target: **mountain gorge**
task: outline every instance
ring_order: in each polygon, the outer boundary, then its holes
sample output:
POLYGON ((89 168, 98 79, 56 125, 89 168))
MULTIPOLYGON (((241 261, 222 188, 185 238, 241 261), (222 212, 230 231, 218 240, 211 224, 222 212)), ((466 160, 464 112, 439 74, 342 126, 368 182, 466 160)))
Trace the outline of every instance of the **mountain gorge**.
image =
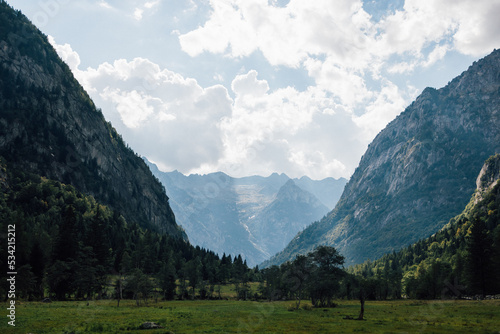
POLYGON ((500 152, 500 50, 495 50, 492 54, 474 63, 470 68, 441 89, 426 88, 414 102, 382 131, 376 137, 363 156, 358 167, 346 187, 335 209, 320 221, 313 224, 297 235, 284 250, 264 265, 278 264, 310 251, 319 245, 330 245, 336 247, 346 258, 346 265, 360 263, 368 259, 375 259, 386 253, 397 250, 437 231, 463 209, 475 187, 475 181, 483 163, 490 155, 500 152))
POLYGON ((0 16, 0 153, 11 167, 75 186, 78 191, 94 196, 98 201, 111 207, 130 221, 183 239, 186 235, 177 225, 163 186, 155 179, 146 165, 124 142, 121 137, 95 106, 87 94, 73 76, 69 68, 58 56, 46 37, 18 11, 14 11, 2 0, 0 16))
POLYGON ((185 176, 177 171, 165 173, 160 171, 157 166, 146 161, 157 178, 162 182, 170 196, 170 201, 178 223, 184 228, 191 242, 220 254, 242 255, 249 265, 257 265, 285 247, 288 242, 300 231, 314 221, 321 219, 335 205, 347 180, 329 178, 318 181, 305 177, 298 179, 291 179, 284 174, 273 174, 268 177, 255 176, 240 178, 234 178, 222 173, 214 173, 206 175, 193 175, 185 176))

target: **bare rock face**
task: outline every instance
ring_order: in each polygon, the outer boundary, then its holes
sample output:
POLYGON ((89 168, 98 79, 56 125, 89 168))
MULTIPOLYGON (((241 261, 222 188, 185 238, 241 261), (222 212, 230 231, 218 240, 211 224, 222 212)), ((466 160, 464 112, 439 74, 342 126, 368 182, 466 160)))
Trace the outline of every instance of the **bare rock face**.
POLYGON ((234 256, 241 255, 250 267, 257 265, 285 247, 297 233, 313 222, 322 218, 338 200, 347 181, 343 179, 336 180, 332 178, 317 181, 304 177, 292 180, 284 174, 275 173, 267 177, 257 176, 234 178, 221 172, 204 175, 193 175, 185 176, 177 171, 165 173, 160 171, 157 166, 145 160, 153 173, 165 186, 170 197, 170 203, 176 215, 177 222, 183 226, 191 243, 214 252, 234 256), (324 203, 332 203, 328 208, 324 203))
POLYGON ((375 259, 388 252, 399 249, 439 230, 449 219, 462 211, 475 187, 476 178, 486 158, 500 151, 500 50, 495 50, 492 54, 473 64, 468 70, 441 89, 426 88, 418 98, 380 133, 369 146, 336 207, 327 217, 298 234, 285 250, 265 265, 280 263, 322 244, 334 246, 346 257, 346 265, 360 263, 368 259, 375 259))
POLYGON ((484 193, 496 186, 500 181, 500 154, 496 154, 488 159, 483 166, 476 181, 476 188, 475 205, 482 199, 484 193))
POLYGON ((0 155, 15 167, 75 186, 81 192, 92 195, 103 204, 107 204, 120 213, 129 221, 180 237, 185 237, 185 233, 178 227, 163 187, 153 175, 145 164, 123 141, 121 137, 95 106, 85 91, 74 78, 69 68, 58 56, 43 34, 39 31, 19 12, 12 9, 5 3, 0 4, 0 155))

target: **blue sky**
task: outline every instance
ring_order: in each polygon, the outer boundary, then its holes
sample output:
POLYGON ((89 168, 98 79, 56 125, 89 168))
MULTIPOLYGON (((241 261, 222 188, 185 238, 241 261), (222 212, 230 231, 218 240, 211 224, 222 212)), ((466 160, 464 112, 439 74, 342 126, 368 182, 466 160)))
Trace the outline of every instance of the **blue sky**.
POLYGON ((386 1, 328 0, 152 0, 148 1, 106 0, 16 0, 9 3, 25 14, 44 32, 107 118, 135 151, 156 163, 165 171, 178 170, 186 174, 222 171, 234 176, 268 175, 274 172, 285 173, 292 177, 307 175, 315 179, 351 176, 370 141, 427 86, 439 88, 468 68, 471 63, 500 47, 500 0, 390 0, 386 1))

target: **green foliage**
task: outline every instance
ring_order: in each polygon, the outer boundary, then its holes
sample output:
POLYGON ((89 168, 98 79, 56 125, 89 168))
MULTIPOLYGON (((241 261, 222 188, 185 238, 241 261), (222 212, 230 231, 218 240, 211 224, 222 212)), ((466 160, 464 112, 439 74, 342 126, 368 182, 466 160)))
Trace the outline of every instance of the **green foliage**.
POLYGON ((344 259, 335 248, 326 246, 320 246, 306 256, 298 256, 294 261, 285 263, 280 266, 273 266, 262 271, 265 282, 259 289, 262 297, 270 300, 293 299, 297 300, 296 309, 300 308, 300 303, 303 298, 310 298, 313 306, 318 307, 333 307, 333 298, 340 296, 340 283, 345 274, 343 267, 344 259))
MULTIPOLYGON (((365 307, 365 321, 345 320, 346 316, 357 317, 359 310, 359 301, 339 301, 339 305, 333 309, 312 308, 307 302, 298 310, 289 312, 290 302, 254 302, 229 300, 213 301, 181 301, 149 302, 147 306, 138 308, 134 300, 124 300, 117 309, 115 302, 107 300, 92 302, 53 302, 48 304, 35 302, 24 303, 18 307, 19 315, 14 329, 4 321, 0 322, 0 332, 5 334, 30 333, 172 333, 496 333, 500 327, 500 300, 476 301, 367 301, 365 307), (157 330, 139 330, 140 324, 150 320, 165 328, 157 330)), ((0 307, 6 308, 8 304, 2 303, 0 307)))
MULTIPOLYGON (((495 184, 490 175, 498 175, 498 165, 500 155, 487 159, 486 166, 490 166, 485 177, 492 186, 482 193, 475 193, 463 213, 451 219, 449 223, 440 231, 428 238, 419 241, 398 252, 386 255, 374 262, 368 261, 350 268, 349 272, 366 277, 375 277, 380 285, 386 283, 389 288, 394 287, 400 277, 401 293, 411 298, 430 299, 445 297, 460 297, 464 295, 477 295, 496 294, 500 293, 499 279, 500 275, 500 214, 500 181, 495 184)), ((386 293, 377 294, 376 298, 385 299, 388 295, 397 298, 397 291, 386 293)), ((487 184, 482 182, 482 187, 487 184)))
MULTIPOLYGON (((7 163, 0 156, 0 228, 6 232, 8 224, 16 224, 16 268, 22 269, 25 280, 18 286, 19 298, 41 300, 45 295, 59 300, 105 298, 112 297, 107 288, 111 275, 119 273, 125 292, 129 291, 136 300, 146 300, 158 287, 167 299, 173 299, 176 295, 176 278, 183 278, 181 284, 191 287, 191 297, 209 298, 207 286, 231 281, 247 283, 257 277, 255 270, 250 270, 240 256, 235 257, 235 262, 225 256, 221 259, 211 251, 192 246, 183 240, 161 233, 143 229, 137 224, 127 221, 118 213, 99 203, 92 197, 81 194, 74 187, 8 167, 7 163), (195 292, 201 287, 205 287, 198 297, 195 292)), ((6 292, 6 282, 4 278, 0 284, 0 292, 6 292)), ((0 241, 0 249, 6 249, 6 237, 0 241)))

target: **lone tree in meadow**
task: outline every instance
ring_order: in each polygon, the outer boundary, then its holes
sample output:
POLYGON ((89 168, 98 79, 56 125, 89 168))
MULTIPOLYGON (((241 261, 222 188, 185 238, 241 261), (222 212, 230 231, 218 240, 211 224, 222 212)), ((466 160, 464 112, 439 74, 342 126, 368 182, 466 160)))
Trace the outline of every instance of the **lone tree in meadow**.
POLYGON ((307 255, 312 264, 311 271, 309 278, 309 291, 311 298, 312 304, 317 307, 332 307, 332 300, 338 292, 340 288, 340 280, 345 274, 343 266, 344 262, 344 258, 334 247, 324 246, 320 246, 307 255))

